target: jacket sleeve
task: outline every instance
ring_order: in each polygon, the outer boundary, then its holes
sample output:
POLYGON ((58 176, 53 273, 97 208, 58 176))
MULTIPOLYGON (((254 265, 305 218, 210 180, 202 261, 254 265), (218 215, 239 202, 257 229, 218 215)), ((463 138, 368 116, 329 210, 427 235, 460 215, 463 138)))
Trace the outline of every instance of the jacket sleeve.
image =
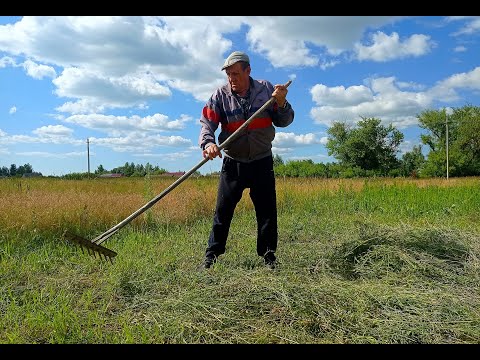
MULTIPOLYGON (((294 118, 294 111, 287 98, 287 106, 284 108, 280 108, 276 102, 274 104, 270 109, 269 113, 271 117, 273 125, 277 127, 286 127, 292 123, 294 118)), ((274 87, 272 83, 266 80, 265 84, 268 90, 267 89, 270 98, 274 90, 274 87)))
POLYGON ((273 112, 271 115, 273 124, 277 127, 286 127, 292 123, 294 118, 294 111, 291 105, 287 99, 287 106, 284 108, 279 107, 277 103, 274 104, 273 108, 273 112))
POLYGON ((203 107, 200 119, 201 128, 198 142, 201 149, 203 150, 210 145, 215 143, 215 132, 219 125, 222 119, 222 113, 221 108, 217 104, 219 103, 215 99, 214 94, 203 107))

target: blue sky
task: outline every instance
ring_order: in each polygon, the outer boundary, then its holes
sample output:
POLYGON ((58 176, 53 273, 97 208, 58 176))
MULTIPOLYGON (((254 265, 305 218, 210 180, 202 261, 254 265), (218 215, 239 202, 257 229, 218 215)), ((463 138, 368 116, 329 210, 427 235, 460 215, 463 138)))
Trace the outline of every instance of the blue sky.
MULTIPOLYGON (((353 125, 364 117, 377 117, 385 124, 393 123, 405 136, 399 156, 421 142, 417 116, 424 110, 461 107, 467 104, 480 107, 480 17, 451 17, 429 16, 405 17, 371 16, 248 16, 230 17, 214 16, 118 17, 95 16, 19 17, 0 16, 0 166, 31 164, 34 171, 56 176, 88 170, 87 137, 90 143, 90 169, 92 173, 100 165, 109 170, 129 162, 157 165, 169 171, 187 171, 203 160, 198 146, 199 118, 202 107, 215 88, 227 81, 225 73, 220 70, 224 60, 231 51, 240 50, 249 53, 254 79, 266 79, 277 85, 292 79, 287 98, 295 110, 295 120, 289 127, 277 129, 272 151, 286 160, 312 159, 315 163, 335 161, 325 147, 328 129, 334 121, 345 121, 353 125)), ((201 174, 220 170, 221 160, 217 158, 202 165, 201 174)))

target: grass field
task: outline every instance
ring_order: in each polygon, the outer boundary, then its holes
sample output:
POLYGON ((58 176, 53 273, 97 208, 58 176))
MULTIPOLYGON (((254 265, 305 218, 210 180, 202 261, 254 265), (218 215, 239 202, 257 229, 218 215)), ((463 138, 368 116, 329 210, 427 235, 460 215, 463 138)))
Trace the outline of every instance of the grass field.
POLYGON ((102 244, 118 253, 113 264, 88 255, 61 236, 66 229, 91 240, 127 217, 172 183, 172 179, 158 178, 66 180, 52 178, 0 179, 0 343, 114 343, 263 343, 339 344, 348 343, 480 343, 480 178, 421 179, 277 179, 279 228, 278 267, 273 272, 265 269, 255 250, 256 230, 255 214, 247 191, 237 207, 225 253, 211 271, 200 271, 213 214, 218 178, 201 178, 188 179, 149 210, 102 244))

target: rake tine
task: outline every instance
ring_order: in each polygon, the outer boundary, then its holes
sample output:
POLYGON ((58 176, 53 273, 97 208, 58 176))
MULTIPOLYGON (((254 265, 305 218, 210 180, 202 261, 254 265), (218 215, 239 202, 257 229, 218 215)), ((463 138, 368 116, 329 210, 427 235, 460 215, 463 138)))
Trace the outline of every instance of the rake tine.
POLYGON ((96 258, 98 253, 99 258, 102 259, 102 254, 106 260, 107 256, 113 265, 112 257, 116 257, 117 253, 100 245, 83 238, 73 233, 65 231, 63 235, 64 238, 71 241, 80 246, 82 253, 84 253, 83 248, 85 247, 89 255, 93 255, 94 258, 96 258))

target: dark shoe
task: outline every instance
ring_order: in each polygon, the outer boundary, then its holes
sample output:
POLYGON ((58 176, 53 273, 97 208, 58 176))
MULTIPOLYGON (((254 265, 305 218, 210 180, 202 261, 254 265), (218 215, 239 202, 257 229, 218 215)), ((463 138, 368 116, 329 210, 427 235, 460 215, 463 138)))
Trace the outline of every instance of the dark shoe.
POLYGON ((205 269, 209 269, 209 268, 213 267, 214 263, 216 262, 217 258, 215 255, 209 255, 211 254, 207 255, 206 256, 202 265, 201 268, 205 269))
POLYGON ((264 255, 264 259, 265 265, 268 269, 275 269, 276 265, 276 259, 275 255, 273 251, 269 251, 264 255))

